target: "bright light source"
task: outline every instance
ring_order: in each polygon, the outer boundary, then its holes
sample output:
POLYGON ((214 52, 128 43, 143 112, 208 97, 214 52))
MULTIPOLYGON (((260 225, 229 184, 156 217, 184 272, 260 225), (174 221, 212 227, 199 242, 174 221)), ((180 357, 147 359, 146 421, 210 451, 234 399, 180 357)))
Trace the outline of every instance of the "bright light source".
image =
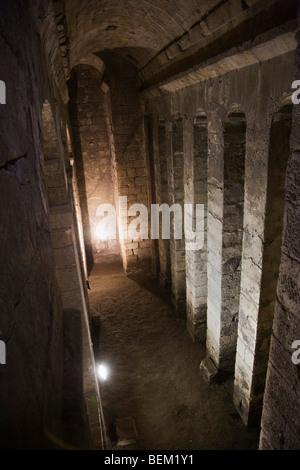
POLYGON ((108 227, 104 225, 100 224, 99 223, 95 231, 96 237, 100 240, 107 240, 109 235, 108 232, 108 227))
POLYGON ((98 377, 103 381, 106 381, 109 375, 109 371, 108 367, 105 364, 101 363, 103 364, 99 364, 97 369, 98 373, 98 377))

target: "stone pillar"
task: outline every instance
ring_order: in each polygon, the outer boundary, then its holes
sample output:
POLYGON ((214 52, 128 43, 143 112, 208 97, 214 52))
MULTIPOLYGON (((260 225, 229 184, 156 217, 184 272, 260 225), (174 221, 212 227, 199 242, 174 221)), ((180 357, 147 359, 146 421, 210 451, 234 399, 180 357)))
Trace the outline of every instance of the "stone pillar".
POLYGON ((205 373, 207 366, 210 371, 209 375, 221 377, 234 372, 236 351, 239 304, 243 225, 244 176, 245 154, 245 116, 240 110, 232 108, 225 119, 222 128, 220 121, 218 131, 216 121, 214 125, 217 133, 209 133, 209 156, 208 181, 209 187, 208 218, 208 326, 207 347, 208 355, 212 362, 208 359, 203 362, 202 369, 205 373))
MULTIPOLYGON (((184 168, 183 159, 183 121, 181 117, 173 120, 168 126, 167 151, 169 202, 170 207, 174 204, 178 204, 181 206, 182 218, 184 213, 183 208, 184 198, 183 175, 184 168)), ((172 298, 175 309, 177 313, 185 313, 186 295, 185 262, 185 246, 182 222, 182 239, 174 239, 174 214, 171 214, 170 246, 171 262, 172 292, 172 298)))
MULTIPOLYGON (((166 135, 165 122, 155 119, 153 129, 153 152, 154 160, 155 182, 155 195, 156 203, 160 205, 168 203, 168 185, 167 183, 168 179, 166 155, 166 135)), ((161 225, 160 230, 158 243, 159 255, 159 282, 162 287, 168 291, 171 282, 170 265, 170 240, 164 239, 162 237, 161 225)))
POLYGON ((208 280, 207 287, 207 336, 206 341, 207 357, 200 363, 200 369, 207 380, 213 380, 217 374, 220 361, 220 343, 222 300, 222 251, 223 229, 223 196, 224 192, 223 133, 222 121, 217 112, 212 112, 208 119, 208 153, 207 176, 208 191, 207 212, 207 276, 208 280))
POLYGON ((194 211, 189 226, 193 226, 193 230, 197 230, 196 236, 203 240, 203 244, 200 248, 195 245, 192 250, 193 245, 186 241, 186 298, 187 320, 187 329, 193 340, 205 340, 206 336, 207 317, 207 256, 206 233, 207 191, 207 126, 206 115, 195 119, 194 125, 192 118, 184 121, 184 184, 185 194, 184 196, 185 204, 192 204, 194 211), (204 221, 200 221, 199 227, 196 226, 195 213, 197 204, 202 205, 203 209, 204 221))
POLYGON ((243 225, 245 159, 245 149, 246 127, 245 116, 243 112, 238 109, 231 108, 224 121, 224 173, 223 228, 222 257, 222 302, 221 319, 219 369, 230 373, 234 373, 236 351, 239 305, 242 249, 243 225))
MULTIPOLYGON (((149 176, 148 183, 148 205, 147 207, 151 209, 151 205, 157 203, 157 180, 160 176, 157 172, 157 160, 154 149, 154 136, 156 129, 153 118, 154 117, 144 114, 144 150, 146 157, 146 172, 149 176)), ((151 249, 151 257, 152 261, 151 266, 151 270, 154 277, 158 277, 160 272, 159 259, 159 240, 151 238, 151 223, 152 225, 151 215, 148 211, 148 232, 151 249)))
MULTIPOLYGON (((269 142, 265 140, 266 129, 249 121, 247 125, 246 141, 247 147, 245 165, 245 184, 244 217, 243 250, 241 272, 241 283, 239 303, 238 336, 236 354, 234 389, 234 403, 245 424, 249 424, 249 413, 253 398, 252 383, 253 385, 254 364, 257 342, 260 332, 259 317, 260 296, 262 273, 263 243, 264 239, 267 184, 267 167, 269 142)), ((267 128, 269 123, 265 120, 267 128)))

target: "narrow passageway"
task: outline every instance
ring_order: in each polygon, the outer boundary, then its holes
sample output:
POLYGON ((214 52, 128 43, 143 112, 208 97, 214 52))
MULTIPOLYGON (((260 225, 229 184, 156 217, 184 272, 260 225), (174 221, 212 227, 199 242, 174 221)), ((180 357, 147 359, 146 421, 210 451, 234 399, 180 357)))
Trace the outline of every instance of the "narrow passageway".
POLYGON ((176 315, 171 306, 161 293, 155 281, 150 275, 146 277, 137 272, 129 278, 125 276, 121 267, 117 265, 96 265, 91 272, 89 297, 91 312, 93 319, 93 338, 96 362, 105 362, 111 373, 105 382, 100 382, 100 390, 104 412, 112 445, 116 446, 115 425, 117 418, 133 417, 136 425, 138 436, 137 447, 143 450, 178 450, 257 449, 259 429, 246 429, 232 403, 232 380, 219 385, 207 385, 200 374, 199 365, 205 354, 205 346, 199 343, 193 343, 188 335, 184 318, 176 315))

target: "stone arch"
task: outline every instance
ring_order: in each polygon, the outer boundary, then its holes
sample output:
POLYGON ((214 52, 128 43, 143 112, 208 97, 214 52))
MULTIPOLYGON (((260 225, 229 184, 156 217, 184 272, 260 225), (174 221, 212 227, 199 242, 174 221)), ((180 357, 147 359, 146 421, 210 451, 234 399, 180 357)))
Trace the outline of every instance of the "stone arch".
POLYGON ((91 54, 88 54, 84 57, 81 58, 77 65, 79 64, 88 65, 89 65, 98 70, 102 77, 105 69, 105 65, 103 61, 97 56, 95 54, 89 53, 91 54))

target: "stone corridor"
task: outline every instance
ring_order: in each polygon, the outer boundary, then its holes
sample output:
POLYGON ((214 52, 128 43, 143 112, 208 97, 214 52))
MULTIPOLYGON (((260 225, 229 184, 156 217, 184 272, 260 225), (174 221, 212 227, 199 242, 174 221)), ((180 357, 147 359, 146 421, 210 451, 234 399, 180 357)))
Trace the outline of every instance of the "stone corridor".
POLYGON ((95 265, 90 275, 90 286, 89 297, 91 309, 93 330, 93 339, 96 361, 108 365, 109 375, 106 381, 100 381, 100 390, 106 422, 112 447, 116 449, 163 450, 229 450, 254 450, 258 448, 259 428, 246 429, 241 422, 231 400, 232 390, 232 378, 221 384, 208 385, 204 380, 199 369, 200 362, 205 356, 205 344, 191 342, 185 328, 184 318, 174 314, 174 310, 153 276, 137 272, 129 277, 125 276, 120 265, 95 265), (119 420, 130 417, 134 420, 137 431, 137 437, 135 445, 118 446, 117 424, 119 420))
POLYGON ((137 446, 144 449, 202 449, 300 450, 300 98, 300 13, 299 0, 10 0, 0 2, 0 450, 36 450, 77 449, 107 451, 120 447, 120 420, 133 419, 138 433, 137 446), (101 360, 109 362, 111 377, 102 384, 98 374, 101 360))

